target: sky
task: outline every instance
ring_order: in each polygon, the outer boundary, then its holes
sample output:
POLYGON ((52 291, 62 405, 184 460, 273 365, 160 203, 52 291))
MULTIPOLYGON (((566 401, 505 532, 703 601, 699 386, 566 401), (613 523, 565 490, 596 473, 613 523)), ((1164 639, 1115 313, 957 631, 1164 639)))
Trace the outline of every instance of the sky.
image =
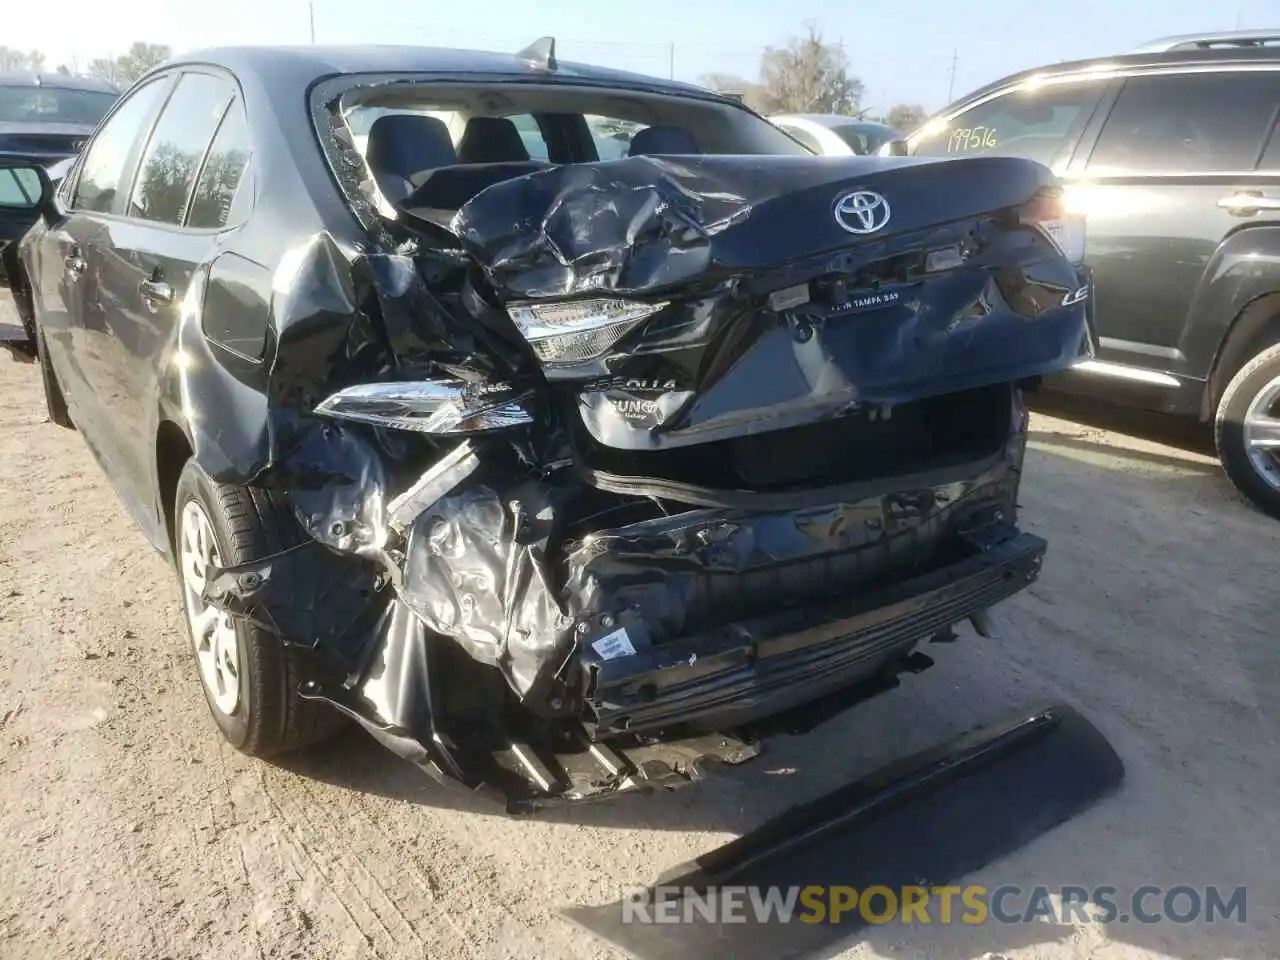
POLYGON ((543 34, 556 36, 560 58, 694 81, 710 71, 755 78, 763 47, 783 44, 813 20, 829 41, 843 43, 851 70, 865 85, 864 107, 886 110, 896 102, 918 103, 930 111, 974 88, 1012 72, 1059 61, 1119 53, 1156 37, 1196 31, 1280 26, 1280 0, 1069 0, 979 0, 966 4, 936 0, 647 0, 623 4, 600 0, 416 0, 221 0, 205 5, 176 0, 59 0, 54 18, 49 4, 30 0, 7 0, 1 41, 8 47, 45 50, 50 66, 123 52, 135 40, 169 44, 176 52, 218 44, 310 43, 312 15, 318 43, 400 43, 516 51, 543 34))

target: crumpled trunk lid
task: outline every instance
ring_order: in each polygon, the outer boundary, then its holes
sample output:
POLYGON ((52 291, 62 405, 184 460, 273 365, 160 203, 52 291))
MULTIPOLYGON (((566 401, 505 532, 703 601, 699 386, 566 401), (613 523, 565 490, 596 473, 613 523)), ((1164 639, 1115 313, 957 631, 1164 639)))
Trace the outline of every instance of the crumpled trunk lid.
POLYGON ((661 450, 793 427, 875 406, 886 406, 1061 370, 1078 358, 1085 331, 1085 292, 1078 271, 1025 212, 1057 188, 1051 173, 1039 164, 1013 158, 984 157, 945 161, 863 158, 711 156, 653 158, 565 166, 499 183, 481 192, 459 210, 452 223, 508 312, 553 303, 639 302, 653 309, 599 355, 543 366, 547 377, 597 443, 625 450, 661 450))

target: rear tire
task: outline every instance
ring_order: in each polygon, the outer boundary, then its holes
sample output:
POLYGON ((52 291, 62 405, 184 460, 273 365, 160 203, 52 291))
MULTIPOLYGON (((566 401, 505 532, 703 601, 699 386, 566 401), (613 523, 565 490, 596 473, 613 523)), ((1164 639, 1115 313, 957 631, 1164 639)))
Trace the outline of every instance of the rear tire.
POLYGON ((1270 441, 1280 445, 1280 345, 1275 345, 1261 352, 1236 373, 1226 388, 1217 409, 1215 420, 1215 442, 1220 459, 1229 479, 1244 496, 1262 511, 1280 520, 1280 446, 1267 446, 1270 441))
POLYGON ((217 484, 191 458, 179 476, 173 508, 175 551, 189 635, 207 702, 219 730, 230 744, 250 756, 267 757, 293 751, 328 739, 345 725, 342 714, 322 703, 303 700, 296 692, 303 677, 302 651, 286 647, 278 636, 205 607, 198 594, 209 559, 230 567, 275 553, 297 542, 301 532, 291 514, 264 491, 237 485, 217 484))
POLYGON ((36 332, 35 338, 37 357, 40 368, 48 418, 54 424, 67 429, 76 429, 70 417, 63 394, 58 383, 49 358, 46 343, 42 333, 36 332))

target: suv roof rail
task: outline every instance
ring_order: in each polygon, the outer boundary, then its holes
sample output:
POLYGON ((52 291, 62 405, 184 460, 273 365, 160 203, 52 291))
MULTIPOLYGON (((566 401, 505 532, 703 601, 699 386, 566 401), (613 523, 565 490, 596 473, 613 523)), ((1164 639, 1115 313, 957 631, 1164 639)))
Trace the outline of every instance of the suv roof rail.
POLYGON ((1280 30, 1253 29, 1255 30, 1234 30, 1200 34, 1175 35, 1154 40, 1135 48, 1131 53, 1159 53, 1186 50, 1204 50, 1218 48, 1243 48, 1268 46, 1272 44, 1280 44, 1280 30))

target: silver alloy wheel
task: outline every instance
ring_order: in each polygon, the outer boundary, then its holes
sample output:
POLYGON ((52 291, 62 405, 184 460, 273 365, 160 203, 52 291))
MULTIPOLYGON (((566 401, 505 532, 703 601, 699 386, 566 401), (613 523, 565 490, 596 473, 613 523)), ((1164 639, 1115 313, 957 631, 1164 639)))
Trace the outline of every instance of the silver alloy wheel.
POLYGON ((235 713, 240 701, 240 669, 237 635, 231 618, 205 602, 201 596, 211 564, 221 565, 211 523, 201 504, 193 500, 187 502, 179 517, 179 560, 183 586, 184 603, 202 679, 211 700, 219 711, 229 717, 235 713))
POLYGON ((1280 416, 1273 415, 1272 411, 1280 399, 1280 377, 1275 377, 1254 395, 1245 414, 1243 424, 1243 439, 1250 462, 1260 478, 1274 489, 1280 490, 1280 416))

